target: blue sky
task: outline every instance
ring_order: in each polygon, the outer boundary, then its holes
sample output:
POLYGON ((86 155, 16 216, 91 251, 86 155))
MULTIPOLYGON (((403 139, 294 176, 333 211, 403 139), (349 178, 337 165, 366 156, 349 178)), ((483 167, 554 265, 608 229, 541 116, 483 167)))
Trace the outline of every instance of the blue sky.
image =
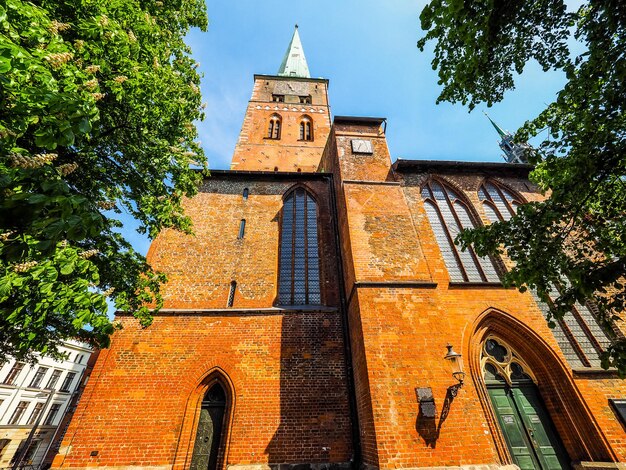
MULTIPOLYGON (((543 73, 536 64, 529 64, 516 84, 516 89, 506 95, 505 100, 489 109, 480 107, 470 114, 462 105, 434 104, 440 91, 436 74, 431 67, 432 54, 428 51, 421 53, 415 44, 422 35, 418 18, 426 0, 319 0, 315 2, 267 0, 207 0, 209 27, 207 32, 193 31, 187 37, 203 76, 201 89, 207 107, 205 120, 198 124, 200 138, 211 168, 228 169, 252 88, 254 74, 276 74, 297 22, 312 77, 322 77, 330 79, 329 98, 333 115, 375 116, 388 118, 387 138, 392 158, 461 160, 466 161, 503 161, 497 143, 497 135, 481 111, 486 110, 503 128, 514 131, 525 121, 534 117, 553 99, 566 80, 561 73, 543 73)), ((132 220, 125 220, 124 233, 140 253, 146 253, 149 242, 134 232, 132 220)))

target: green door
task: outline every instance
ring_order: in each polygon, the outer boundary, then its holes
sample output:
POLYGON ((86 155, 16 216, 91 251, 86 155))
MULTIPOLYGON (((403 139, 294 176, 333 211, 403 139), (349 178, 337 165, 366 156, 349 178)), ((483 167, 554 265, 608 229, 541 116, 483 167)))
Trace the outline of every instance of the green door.
POLYGON ((515 384, 511 387, 499 384, 488 386, 488 391, 500 425, 515 463, 523 470, 547 470, 566 469, 570 468, 566 452, 556 432, 535 385, 531 383, 515 384))
POLYGON ((218 382, 207 392, 202 403, 191 465, 189 470, 217 470, 218 455, 223 432, 222 431, 226 408, 226 397, 223 389, 218 382))

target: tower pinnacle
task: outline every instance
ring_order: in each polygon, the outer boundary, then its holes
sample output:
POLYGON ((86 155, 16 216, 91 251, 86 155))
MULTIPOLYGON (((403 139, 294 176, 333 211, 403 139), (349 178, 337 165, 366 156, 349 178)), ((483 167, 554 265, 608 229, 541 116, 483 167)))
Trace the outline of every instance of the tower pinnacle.
POLYGON ((483 112, 496 130, 502 139, 498 144, 505 154, 504 159, 509 163, 528 163, 527 153, 533 148, 527 143, 516 143, 512 134, 508 131, 504 130, 499 126, 484 112, 483 112))
POLYGON ((287 76, 305 78, 310 78, 308 66, 298 32, 298 25, 296 24, 292 38, 277 74, 279 76, 287 76))

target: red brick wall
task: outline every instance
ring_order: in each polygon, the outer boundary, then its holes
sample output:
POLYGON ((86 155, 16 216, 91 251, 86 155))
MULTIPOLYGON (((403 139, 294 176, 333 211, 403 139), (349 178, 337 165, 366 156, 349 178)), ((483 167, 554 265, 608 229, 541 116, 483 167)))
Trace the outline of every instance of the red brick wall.
POLYGON ((222 464, 347 463, 352 457, 348 393, 334 241, 327 178, 306 174, 289 179, 278 175, 242 177, 232 173, 221 178, 217 175, 205 181, 196 197, 185 202, 186 211, 194 223, 194 237, 169 230, 161 233, 150 248, 148 258, 154 267, 167 273, 170 281, 163 287, 164 309, 147 329, 140 329, 133 318, 121 317, 124 329, 114 335, 111 348, 101 355, 64 442, 70 452, 55 459, 55 467, 78 468, 89 466, 174 466, 181 469, 189 466, 196 426, 196 414, 210 378, 219 377, 230 389, 231 417, 226 445, 222 450, 222 464), (327 307, 298 310, 275 308, 280 220, 283 195, 298 183, 317 197, 323 302, 327 307), (230 280, 237 280, 234 308, 226 309, 230 280), (247 221, 244 239, 237 239, 241 218, 247 221), (246 201, 242 196, 244 187, 250 191, 246 201), (98 456, 90 457, 91 451, 98 451, 98 456))
POLYGON ((175 464, 176 468, 188 468, 194 435, 194 415, 204 392, 203 379, 217 367, 232 386, 232 418, 229 424, 225 464, 252 464, 314 462, 347 462, 351 453, 344 360, 339 315, 335 310, 322 312, 249 312, 243 313, 213 312, 159 315, 151 327, 142 330, 133 319, 121 318, 125 329, 115 334, 111 348, 102 353, 63 443, 71 449, 66 456, 57 456, 54 467, 69 468, 92 466, 154 466, 175 464), (89 457, 93 450, 99 451, 97 456, 89 457))
MULTIPOLYGON (((612 461, 626 458, 623 429, 608 406, 608 396, 624 396, 626 386, 617 379, 578 379, 567 364, 555 339, 531 295, 495 286, 472 286, 450 285, 448 274, 421 200, 420 185, 429 175, 428 170, 418 174, 389 174, 390 161, 384 138, 370 123, 340 123, 333 130, 321 164, 335 173, 339 191, 339 216, 343 246, 351 250, 343 270, 350 274, 345 288, 352 293, 350 306, 351 336, 364 463, 384 468, 510 463, 510 457, 495 423, 482 378, 479 352, 481 343, 490 332, 514 345, 539 379, 539 389, 572 460, 612 461), (446 403, 447 388, 456 383, 443 359, 448 342, 465 357, 468 379, 456 398, 446 403), (416 387, 429 387, 433 390, 437 412, 435 421, 421 418, 415 392, 416 387), (350 144, 353 138, 372 139, 374 155, 352 154, 350 144)), ((490 173, 483 169, 444 170, 432 169, 466 197, 480 220, 487 221, 476 193, 480 183, 490 173)), ((540 198, 533 186, 521 177, 496 175, 491 175, 521 193, 528 201, 540 198)))

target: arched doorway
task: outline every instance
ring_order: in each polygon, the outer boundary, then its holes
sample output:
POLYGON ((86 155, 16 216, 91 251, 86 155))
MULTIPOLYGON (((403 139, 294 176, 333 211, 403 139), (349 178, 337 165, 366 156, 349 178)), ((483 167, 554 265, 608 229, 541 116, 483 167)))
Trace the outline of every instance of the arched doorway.
POLYGON ((219 382, 211 386, 204 396, 201 407, 200 414, 190 470, 217 470, 219 450, 223 437, 226 433, 225 424, 227 402, 225 390, 219 382))
POLYGON ((536 384, 536 380, 530 369, 520 356, 500 338, 489 336, 483 344, 481 356, 482 369, 485 383, 497 420, 514 462, 523 470, 556 470, 571 468, 570 460, 546 409, 536 384))

